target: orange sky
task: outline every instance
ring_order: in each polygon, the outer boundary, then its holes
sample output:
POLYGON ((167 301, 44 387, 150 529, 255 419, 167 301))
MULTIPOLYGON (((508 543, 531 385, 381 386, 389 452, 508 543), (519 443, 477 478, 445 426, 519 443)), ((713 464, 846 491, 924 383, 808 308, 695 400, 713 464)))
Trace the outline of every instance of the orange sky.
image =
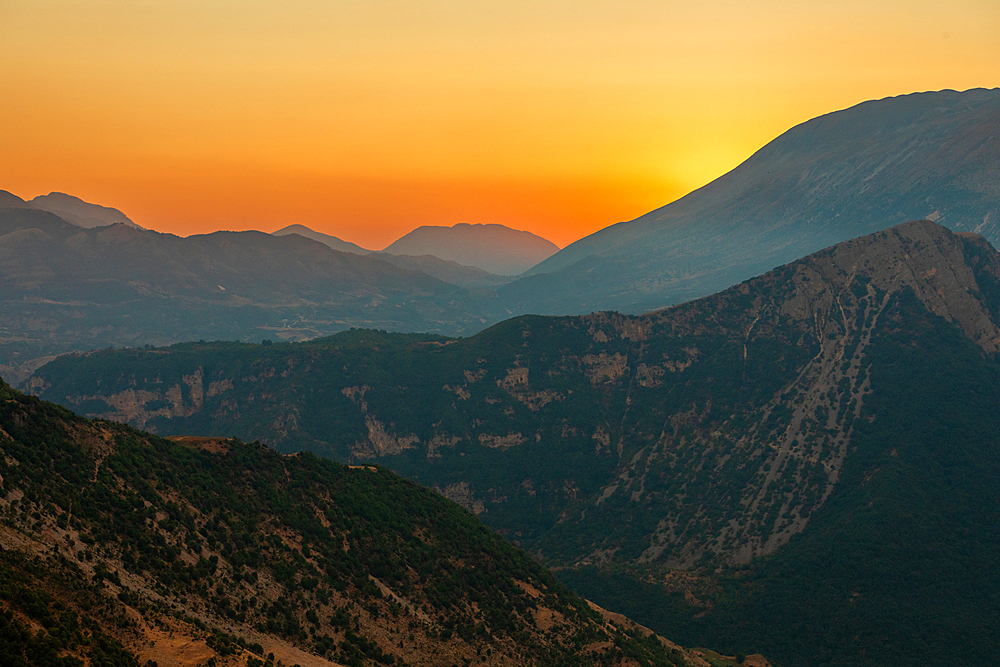
POLYGON ((297 222, 370 248, 381 248, 417 225, 489 221, 535 232, 562 246, 615 222, 632 219, 718 177, 793 124, 866 100, 922 90, 1000 86, 1000 4, 996 0, 825 2, 773 0, 704 2, 553 0, 285 0, 0 0, 0 186, 26 199, 58 190, 121 209, 140 225, 183 235, 220 229, 274 229, 297 222))

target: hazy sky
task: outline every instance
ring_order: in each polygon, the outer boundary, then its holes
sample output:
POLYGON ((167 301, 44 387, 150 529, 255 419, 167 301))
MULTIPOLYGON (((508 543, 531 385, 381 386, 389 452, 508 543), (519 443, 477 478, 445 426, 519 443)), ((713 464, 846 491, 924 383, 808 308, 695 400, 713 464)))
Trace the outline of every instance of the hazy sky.
POLYGON ((927 90, 1000 86, 1000 2, 993 0, 686 1, 498 0, 308 0, 0 0, 0 186, 26 199, 57 190, 121 209, 140 225, 184 235, 220 229, 275 229, 295 222, 376 249, 418 225, 493 222, 536 232, 561 246, 615 222, 632 219, 714 179, 797 122, 870 99, 927 90))

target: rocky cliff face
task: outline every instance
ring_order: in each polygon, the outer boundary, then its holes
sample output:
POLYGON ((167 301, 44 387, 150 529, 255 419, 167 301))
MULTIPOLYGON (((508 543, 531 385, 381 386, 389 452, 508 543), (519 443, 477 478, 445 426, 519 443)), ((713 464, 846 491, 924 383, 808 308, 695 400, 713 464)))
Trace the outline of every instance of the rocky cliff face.
POLYGON ((361 331, 296 346, 181 346, 153 352, 127 351, 61 359, 38 372, 29 385, 42 395, 95 415, 167 433, 232 432, 289 450, 306 448, 347 461, 378 460, 442 491, 555 563, 574 564, 615 560, 689 567, 706 557, 739 564, 773 551, 803 529, 836 487, 871 388, 869 345, 899 299, 912 298, 936 316, 955 324, 988 355, 997 352, 1000 259, 980 236, 954 234, 933 222, 910 223, 835 246, 708 298, 639 317, 606 313, 574 318, 517 317, 468 340, 395 336, 361 331))

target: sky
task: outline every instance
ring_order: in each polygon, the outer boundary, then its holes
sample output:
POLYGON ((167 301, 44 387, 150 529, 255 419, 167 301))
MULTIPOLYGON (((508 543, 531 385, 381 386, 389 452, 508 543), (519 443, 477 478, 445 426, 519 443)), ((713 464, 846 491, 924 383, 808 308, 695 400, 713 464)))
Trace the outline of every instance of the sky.
POLYGON ((766 143, 799 122, 867 100, 920 91, 1000 86, 1000 3, 995 0, 740 1, 454 0, 0 0, 0 187, 26 199, 56 190, 119 209, 143 227, 183 235, 226 229, 271 231, 295 223, 378 250, 415 227, 424 224, 497 223, 534 232, 563 247, 576 239, 667 204, 735 167, 766 143))

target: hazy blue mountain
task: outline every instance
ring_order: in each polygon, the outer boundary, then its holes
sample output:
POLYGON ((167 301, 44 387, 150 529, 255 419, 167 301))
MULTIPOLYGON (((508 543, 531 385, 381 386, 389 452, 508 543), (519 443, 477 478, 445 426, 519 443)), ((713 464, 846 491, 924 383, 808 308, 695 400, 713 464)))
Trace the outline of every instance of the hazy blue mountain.
POLYGON ((961 92, 947 91, 915 94, 868 102, 810 120, 782 134, 732 171, 679 200, 630 222, 613 225, 576 242, 529 270, 528 276, 498 290, 506 306, 514 312, 572 314, 603 310, 638 313, 704 296, 826 246, 910 220, 931 219, 953 230, 979 232, 996 245, 1000 240, 1000 89, 961 92))
POLYGON ((466 266, 450 260, 445 260, 433 255, 395 255, 385 252, 379 252, 374 255, 389 263, 402 268, 419 271, 456 285, 470 289, 492 289, 508 283, 514 278, 510 276, 497 275, 474 266, 466 266))
POLYGON ((518 275, 557 252, 559 247, 546 240, 529 232, 514 230, 499 224, 475 224, 459 223, 452 227, 438 226, 421 226, 405 235, 384 249, 386 253, 411 256, 431 255, 463 265, 477 267, 490 273, 507 276, 518 275))
POLYGON ((373 255, 386 262, 400 268, 413 271, 418 271, 463 288, 482 289, 494 288, 511 281, 509 277, 499 276, 474 266, 465 266, 453 261, 447 260, 431 255, 401 255, 367 250, 356 244, 342 240, 337 237, 321 233, 299 224, 294 224, 273 232, 272 235, 279 236, 297 234, 320 242, 336 250, 363 255, 373 255))
POLYGON ((90 228, 118 224, 122 224, 142 229, 118 209, 88 203, 77 197, 59 192, 53 192, 47 195, 36 197, 29 202, 36 208, 52 212, 68 222, 81 227, 90 228))
POLYGON ((49 212, 31 208, 0 208, 0 281, 5 286, 0 298, 0 372, 17 382, 53 354, 110 346, 161 344, 186 340, 296 340, 325 335, 355 326, 408 331, 435 331, 452 334, 479 329, 494 319, 492 294, 475 294, 420 272, 398 268, 377 258, 339 252, 300 235, 274 236, 258 232, 219 232, 183 238, 119 224, 104 227, 80 228, 49 212))
POLYGON ((324 244, 338 251, 362 255, 367 255, 373 252, 356 244, 346 241, 334 236, 315 231, 301 224, 293 224, 271 233, 275 236, 282 236, 290 234, 298 234, 304 237, 309 238, 324 244))

